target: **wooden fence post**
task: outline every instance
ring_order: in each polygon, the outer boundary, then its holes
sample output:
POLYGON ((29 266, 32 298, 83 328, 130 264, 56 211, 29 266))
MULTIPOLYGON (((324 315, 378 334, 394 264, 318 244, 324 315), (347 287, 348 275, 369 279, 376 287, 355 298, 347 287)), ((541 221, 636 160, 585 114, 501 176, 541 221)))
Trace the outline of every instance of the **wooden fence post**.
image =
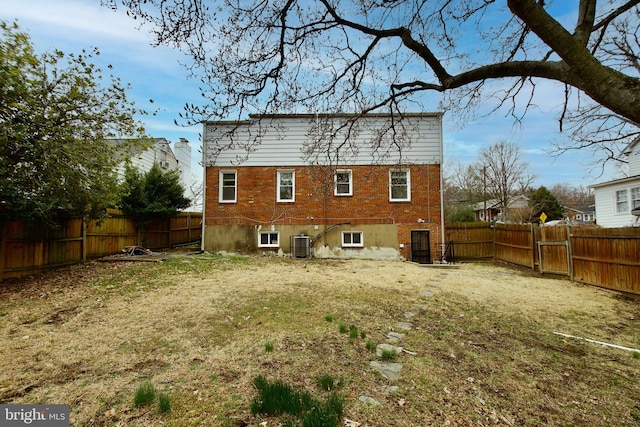
POLYGON ((570 280, 573 281, 574 279, 573 256, 573 251, 571 235, 571 227, 568 223, 566 226, 567 232, 566 230, 567 248, 567 260, 570 280))
POLYGON ((6 257, 7 235, 7 223, 3 221, 0 227, 0 282, 2 282, 4 278, 4 274, 6 257))
POLYGON ((81 243, 82 247, 82 263, 86 262, 87 252, 87 225, 86 218, 82 218, 82 239, 81 243))
POLYGON ((187 212, 186 222, 187 230, 187 238, 188 242, 191 242, 191 212, 187 212))
POLYGON ((531 226, 531 258, 531 266, 532 270, 535 270, 535 260, 537 251, 536 248, 537 244, 536 235, 536 225, 532 221, 531 226))
POLYGON ((497 232, 496 230, 497 226, 495 222, 493 222, 491 223, 492 235, 492 241, 493 239, 492 247, 493 251, 492 258, 495 262, 496 256, 496 246, 497 232))

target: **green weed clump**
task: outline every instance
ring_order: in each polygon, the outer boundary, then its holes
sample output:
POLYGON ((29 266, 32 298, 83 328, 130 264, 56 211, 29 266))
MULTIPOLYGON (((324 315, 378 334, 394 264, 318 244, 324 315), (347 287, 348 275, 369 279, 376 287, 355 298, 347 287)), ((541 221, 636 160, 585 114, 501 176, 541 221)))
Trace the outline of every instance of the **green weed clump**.
POLYGON ((381 354, 381 359, 385 361, 392 361, 396 359, 397 358, 397 354, 395 351, 391 350, 383 350, 381 354))
POLYGON ((157 393, 154 386, 151 382, 145 382, 138 387, 134 396, 134 406, 137 408, 149 405, 157 398, 158 411, 162 414, 165 414, 171 411, 171 403, 170 396, 165 393, 157 393))
POLYGON ((371 350, 369 351, 375 352, 377 348, 377 344, 375 342, 368 340, 365 345, 366 349, 371 350))
POLYGON ((155 399, 156 393, 155 389, 152 383, 148 382, 144 382, 146 383, 141 384, 136 391, 134 398, 134 403, 135 407, 138 407, 150 404, 155 399))
POLYGON ((163 393, 159 393, 161 394, 158 394, 158 409, 160 413, 165 414, 170 412, 171 410, 171 403, 170 398, 167 394, 163 393))
POLYGON ((346 324, 342 323, 339 324, 339 329, 340 333, 346 333, 350 330, 349 329, 346 324))
POLYGON ((334 377, 328 374, 326 374, 318 377, 317 376, 316 382, 317 384, 321 389, 329 391, 334 389, 338 387, 339 382, 333 378, 334 377))
MULTIPOLYGON (((340 425, 344 407, 344 399, 335 393, 331 393, 325 402, 321 402, 306 391, 297 391, 282 381, 270 382, 260 375, 254 379, 254 384, 259 392, 259 397, 255 398, 251 406, 252 414, 280 415, 285 414, 300 418, 304 427, 336 427, 340 425)), ((293 421, 287 420, 286 425, 294 426, 293 421)))
POLYGON ((354 325, 350 325, 349 330, 349 338, 352 340, 354 340, 358 338, 358 330, 356 326, 354 325))
POLYGON ((274 346, 271 342, 267 342, 265 345, 265 351, 270 352, 272 352, 274 350, 274 346))
POLYGON ((333 320, 333 316, 331 315, 327 315, 324 317, 325 321, 330 322, 334 321, 333 320))

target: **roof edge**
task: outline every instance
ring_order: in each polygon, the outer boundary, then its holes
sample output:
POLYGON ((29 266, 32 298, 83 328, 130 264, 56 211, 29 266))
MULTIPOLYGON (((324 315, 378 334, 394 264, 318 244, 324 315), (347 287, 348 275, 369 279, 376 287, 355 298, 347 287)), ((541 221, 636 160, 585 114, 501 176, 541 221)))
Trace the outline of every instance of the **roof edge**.
POLYGON ((444 112, 423 112, 421 113, 414 112, 410 113, 397 114, 377 113, 368 113, 364 114, 352 113, 296 113, 288 114, 284 113, 264 114, 250 114, 248 120, 208 120, 201 122, 204 124, 246 124, 256 120, 265 119, 292 118, 306 119, 323 118, 385 118, 394 116, 399 117, 436 117, 441 118, 444 114, 444 112))

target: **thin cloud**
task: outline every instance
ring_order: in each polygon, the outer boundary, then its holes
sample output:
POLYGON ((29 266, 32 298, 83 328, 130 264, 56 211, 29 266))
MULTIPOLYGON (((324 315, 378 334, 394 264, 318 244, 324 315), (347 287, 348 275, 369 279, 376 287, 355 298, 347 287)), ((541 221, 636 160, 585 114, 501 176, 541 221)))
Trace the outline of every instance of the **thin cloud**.
POLYGON ((5 19, 18 19, 19 23, 23 20, 27 25, 30 33, 45 32, 49 34, 53 32, 63 35, 68 39, 81 41, 101 39, 121 42, 126 41, 144 42, 149 43, 150 35, 145 31, 140 31, 135 28, 135 21, 122 13, 116 13, 105 7, 99 7, 86 1, 68 0, 28 0, 29 7, 25 8, 24 2, 12 0, 0 0, 0 8, 5 19))

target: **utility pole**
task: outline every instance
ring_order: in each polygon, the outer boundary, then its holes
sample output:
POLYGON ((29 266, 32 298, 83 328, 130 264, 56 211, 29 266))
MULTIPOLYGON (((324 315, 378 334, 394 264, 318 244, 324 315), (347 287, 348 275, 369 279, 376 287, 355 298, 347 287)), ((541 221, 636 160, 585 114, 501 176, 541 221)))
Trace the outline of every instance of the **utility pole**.
POLYGON ((484 218, 486 222, 490 222, 489 217, 488 219, 487 205, 486 184, 486 166, 484 166, 483 169, 483 188, 484 208, 484 218))

